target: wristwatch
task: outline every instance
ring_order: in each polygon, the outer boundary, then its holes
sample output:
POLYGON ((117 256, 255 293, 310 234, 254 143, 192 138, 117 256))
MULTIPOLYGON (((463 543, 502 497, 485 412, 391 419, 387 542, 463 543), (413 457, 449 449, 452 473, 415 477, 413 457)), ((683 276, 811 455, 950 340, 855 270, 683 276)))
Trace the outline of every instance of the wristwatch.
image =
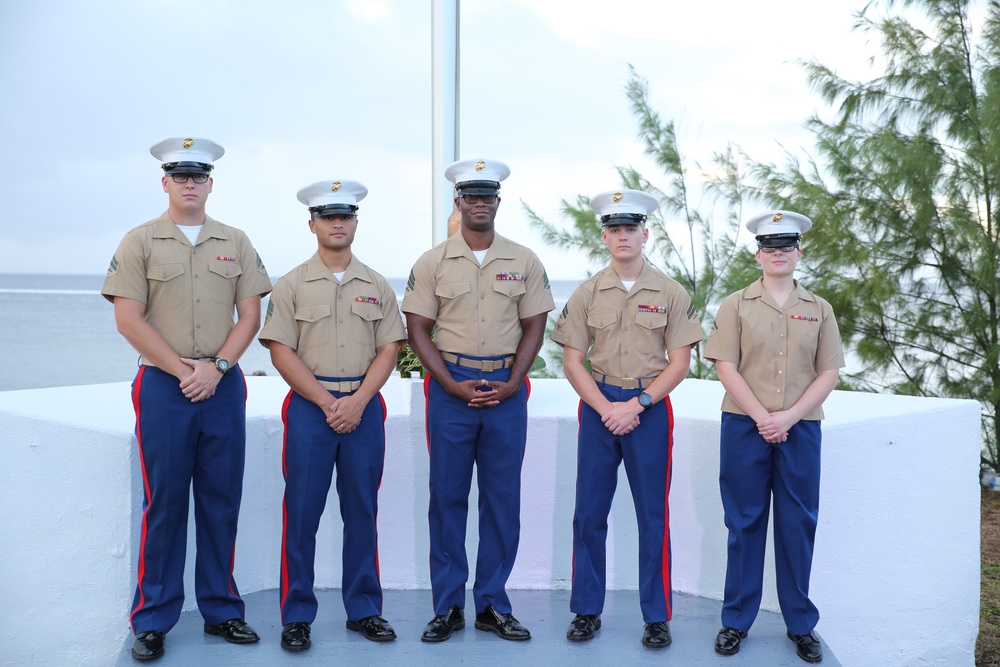
POLYGON ((652 406, 653 402, 651 397, 644 391, 639 393, 637 398, 640 405, 644 410, 648 410, 652 406))
POLYGON ((228 360, 218 357, 213 358, 214 364, 216 368, 221 374, 225 375, 230 368, 230 364, 228 360))

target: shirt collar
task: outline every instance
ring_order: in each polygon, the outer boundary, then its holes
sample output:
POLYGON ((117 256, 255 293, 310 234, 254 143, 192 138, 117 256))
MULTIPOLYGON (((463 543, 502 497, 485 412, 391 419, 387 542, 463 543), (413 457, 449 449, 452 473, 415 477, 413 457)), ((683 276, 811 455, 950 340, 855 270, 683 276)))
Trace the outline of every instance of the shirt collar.
MULTIPOLYGON (((335 281, 333 273, 325 264, 317 251, 307 262, 305 280, 309 281, 325 279, 335 281)), ((351 280, 356 279, 371 283, 375 282, 366 266, 362 263, 352 254, 351 259, 340 283, 345 284, 351 280)))

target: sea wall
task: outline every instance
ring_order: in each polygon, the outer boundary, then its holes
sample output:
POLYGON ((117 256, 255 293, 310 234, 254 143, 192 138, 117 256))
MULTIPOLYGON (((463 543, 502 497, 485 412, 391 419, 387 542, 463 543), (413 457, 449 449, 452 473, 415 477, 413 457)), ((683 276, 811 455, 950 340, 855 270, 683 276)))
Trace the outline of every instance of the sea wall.
MULTIPOLYGON (((979 406, 976 402, 836 392, 826 402, 821 503, 811 593, 822 614, 818 630, 844 665, 972 665, 979 610, 979 406)), ((0 545, 0 664, 112 664, 125 641, 134 584, 142 495, 128 383, 0 392, 0 523, 5 533, 0 545), (71 630, 72 639, 40 641, 41 632, 71 630)), ((571 562, 570 538, 575 486, 576 396, 564 380, 537 380, 532 383, 528 448, 524 459, 521 548, 509 588, 569 588, 571 562)), ((721 600, 724 580, 726 536, 718 490, 719 408, 723 392, 717 382, 686 380, 672 396, 676 420, 671 506, 674 588, 678 591, 721 600)), ((422 389, 419 382, 392 378, 382 393, 388 405, 386 466, 380 493, 380 565, 384 588, 428 588, 427 463, 422 389)), ((236 580, 244 593, 276 587, 279 561, 282 427, 278 411, 288 387, 277 377, 249 377, 246 477, 236 563, 236 580)), ((622 471, 610 523, 608 546, 608 587, 637 589, 637 535, 627 479, 622 471)), ((328 502, 319 537, 315 583, 321 587, 339 587, 341 533, 336 494, 328 502)), ((193 519, 189 528, 186 609, 193 608, 193 519)), ((777 611, 771 553, 769 549, 763 606, 777 611)), ((477 524, 469 520, 469 560, 475 560, 477 524)))

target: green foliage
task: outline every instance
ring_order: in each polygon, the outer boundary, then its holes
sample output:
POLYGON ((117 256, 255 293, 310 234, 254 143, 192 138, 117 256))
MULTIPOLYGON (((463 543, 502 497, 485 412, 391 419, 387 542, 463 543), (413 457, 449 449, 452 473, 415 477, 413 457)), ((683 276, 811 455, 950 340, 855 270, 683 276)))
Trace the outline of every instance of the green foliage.
MULTIPOLYGON (((663 173, 655 184, 630 167, 618 168, 622 186, 650 191, 662 204, 648 224, 652 235, 646 257, 687 289, 700 313, 712 313, 725 295, 748 284, 760 274, 751 255, 737 242, 744 211, 751 203, 805 212, 818 223, 806 238, 800 272, 804 283, 833 304, 847 348, 864 370, 841 381, 846 387, 903 394, 977 399, 983 407, 983 466, 1000 471, 998 412, 1000 408, 1000 170, 1000 2, 987 2, 981 26, 970 23, 970 0, 874 0, 857 14, 855 28, 880 39, 882 74, 860 83, 839 78, 835 69, 814 61, 802 63, 814 88, 836 112, 831 122, 814 116, 806 123, 815 136, 815 157, 800 159, 789 152, 783 165, 756 163, 730 145, 702 170, 701 190, 711 201, 695 201, 687 162, 679 149, 674 126, 649 107, 647 85, 633 70, 626 88, 645 152, 663 173), (896 14, 875 18, 879 6, 896 14), (912 21, 902 13, 920 12, 912 21)), ((606 264, 609 258, 600 240, 600 227, 584 195, 564 202, 561 212, 572 222, 568 229, 544 222, 525 205, 531 222, 551 245, 581 251, 593 264, 606 264)), ((691 367, 695 377, 713 377, 714 369, 698 356, 691 367)))
POLYGON ((858 14, 855 28, 881 38, 884 73, 866 82, 847 81, 819 62, 803 63, 811 83, 837 112, 830 123, 815 117, 808 122, 817 139, 817 164, 755 165, 751 172, 765 197, 791 209, 808 211, 819 223, 808 236, 808 283, 833 303, 844 338, 865 369, 851 380, 858 387, 904 394, 978 399, 983 405, 984 466, 1000 470, 997 448, 997 410, 1000 405, 1000 225, 996 216, 1000 186, 1000 3, 989 3, 985 25, 972 28, 966 0, 912 0, 901 5, 922 10, 921 28, 901 15, 873 18, 873 4, 858 14))
MULTIPOLYGON (((743 204, 753 194, 743 182, 743 156, 731 148, 714 156, 707 171, 685 159, 679 148, 674 123, 663 119, 649 105, 648 84, 630 66, 630 79, 625 89, 634 114, 639 121, 639 138, 646 154, 662 171, 662 179, 652 183, 631 166, 616 168, 622 187, 646 191, 657 197, 661 205, 646 221, 651 237, 645 249, 646 259, 682 285, 691 297, 696 310, 701 313, 713 312, 725 296, 751 282, 761 275, 752 255, 736 243, 743 204), (690 184, 692 167, 696 173, 713 175, 704 176, 699 191, 708 197, 694 202, 690 184), (721 224, 713 214, 717 204, 724 205, 725 213, 721 224)), ((580 252, 596 267, 608 264, 611 257, 601 239, 601 224, 589 204, 589 196, 579 195, 572 201, 561 201, 561 213, 570 222, 565 227, 542 220, 527 204, 522 204, 530 223, 550 245, 580 252)), ((697 350, 693 357, 691 377, 715 378, 714 365, 705 361, 697 350)), ((707 336, 712 319, 702 315, 702 325, 707 336)), ((557 351, 552 360, 561 368, 561 355, 557 351)))

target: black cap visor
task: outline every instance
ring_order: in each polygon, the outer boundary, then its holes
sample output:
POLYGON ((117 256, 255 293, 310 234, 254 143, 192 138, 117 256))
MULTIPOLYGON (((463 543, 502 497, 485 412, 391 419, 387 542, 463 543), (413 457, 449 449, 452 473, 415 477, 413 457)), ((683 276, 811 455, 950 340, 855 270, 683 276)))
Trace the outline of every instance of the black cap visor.
POLYGON ((799 244, 801 239, 801 235, 796 233, 784 233, 782 234, 759 235, 755 237, 759 247, 785 247, 799 244))
POLYGON ((188 161, 182 161, 180 162, 171 162, 162 164, 165 175, 178 174, 209 174, 215 165, 205 163, 188 161))
POLYGON ((311 207, 308 209, 312 215, 322 217, 342 216, 345 215, 353 216, 357 214, 358 206, 344 203, 332 203, 324 205, 311 207))
POLYGON ((613 214, 601 216, 602 226, 637 225, 645 223, 648 216, 637 213, 616 213, 613 214))
POLYGON ((465 195, 495 195, 499 193, 500 187, 499 182, 486 180, 482 181, 468 181, 456 184, 455 188, 457 197, 465 195))

